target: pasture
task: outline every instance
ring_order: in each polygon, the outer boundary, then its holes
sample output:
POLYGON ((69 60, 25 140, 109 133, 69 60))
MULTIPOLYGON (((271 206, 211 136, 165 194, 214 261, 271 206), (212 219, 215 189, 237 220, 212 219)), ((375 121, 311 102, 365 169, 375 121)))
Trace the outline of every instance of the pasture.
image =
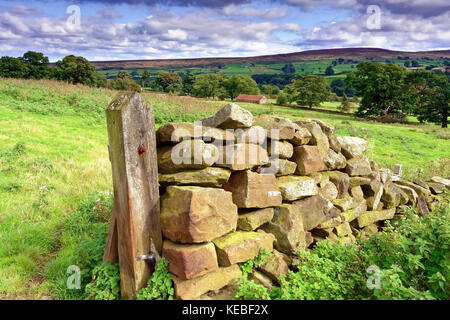
MULTIPOLYGON (((82 293, 66 288, 67 266, 79 264, 84 278, 88 277, 91 264, 101 258, 112 199, 111 192, 112 188, 104 109, 117 92, 104 89, 94 89, 84 86, 73 86, 54 81, 12 80, 0 79, 0 298, 37 299, 45 297, 62 298, 83 298, 82 293)), ((281 106, 238 103, 255 114, 267 113, 292 119, 308 118, 319 119, 335 125, 337 135, 352 135, 367 139, 372 147, 368 154, 371 159, 377 161, 381 167, 392 168, 395 163, 403 164, 404 175, 409 178, 416 177, 428 178, 434 175, 450 177, 450 141, 448 132, 432 124, 383 124, 347 116, 281 106)), ((156 126, 173 121, 195 121, 211 115, 229 101, 212 101, 144 92, 143 97, 154 106, 156 126)))

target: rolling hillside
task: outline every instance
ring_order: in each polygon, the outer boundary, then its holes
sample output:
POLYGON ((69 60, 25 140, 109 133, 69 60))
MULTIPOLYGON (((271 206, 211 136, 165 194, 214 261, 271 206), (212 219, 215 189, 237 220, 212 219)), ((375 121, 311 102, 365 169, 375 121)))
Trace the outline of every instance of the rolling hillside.
POLYGON ((210 58, 182 59, 133 60, 119 61, 91 61, 97 69, 143 69, 147 68, 152 69, 182 68, 193 67, 212 67, 223 64, 240 64, 244 63, 257 64, 266 64, 283 63, 316 60, 331 60, 340 58, 349 59, 393 59, 399 57, 408 57, 412 59, 425 59, 423 58, 435 59, 450 58, 450 50, 414 52, 394 51, 377 48, 344 48, 340 49, 312 50, 291 53, 250 57, 210 58))

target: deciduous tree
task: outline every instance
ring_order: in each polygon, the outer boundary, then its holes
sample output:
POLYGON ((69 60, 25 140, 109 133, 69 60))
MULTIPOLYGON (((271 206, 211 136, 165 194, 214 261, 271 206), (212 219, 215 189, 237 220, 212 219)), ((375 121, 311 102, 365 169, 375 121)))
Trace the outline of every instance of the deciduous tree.
POLYGON ((371 116, 402 116, 409 106, 405 105, 405 94, 404 79, 408 71, 403 67, 393 64, 362 62, 357 65, 357 71, 351 73, 347 76, 345 81, 348 87, 355 87, 357 96, 363 97, 358 111, 358 115, 371 116))
POLYGON ((300 105, 307 105, 311 108, 314 106, 318 106, 328 98, 330 94, 330 88, 324 78, 319 76, 313 75, 303 75, 298 80, 294 80, 293 83, 296 92, 296 96, 295 101, 300 105))

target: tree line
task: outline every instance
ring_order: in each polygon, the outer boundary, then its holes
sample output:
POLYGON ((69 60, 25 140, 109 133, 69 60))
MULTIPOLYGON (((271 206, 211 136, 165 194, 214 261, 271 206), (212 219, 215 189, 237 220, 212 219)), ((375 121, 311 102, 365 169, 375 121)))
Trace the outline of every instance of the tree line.
POLYGON ((403 67, 390 63, 382 63, 362 62, 357 65, 357 70, 347 75, 346 80, 347 85, 355 88, 357 96, 361 97, 361 102, 357 114, 361 116, 372 116, 391 117, 395 119, 402 119, 409 115, 417 116, 418 120, 422 122, 426 121, 439 124, 444 128, 448 128, 448 121, 450 94, 450 74, 439 71, 419 70, 409 71, 403 67))
MULTIPOLYGON (((450 76, 448 72, 424 70, 409 71, 405 68, 392 63, 361 62, 357 65, 356 70, 348 74, 344 80, 334 80, 331 85, 342 94, 341 110, 349 109, 349 101, 346 94, 360 96, 359 108, 356 113, 358 116, 371 117, 379 117, 383 120, 388 121, 404 120, 407 115, 414 115, 421 122, 430 122, 439 124, 444 128, 448 128, 448 122, 450 94, 450 76)), ((310 75, 297 75, 296 79, 292 80, 291 84, 285 86, 282 92, 278 96, 277 103, 284 104, 295 102, 299 105, 305 105, 311 108, 329 100, 332 94, 331 88, 322 76, 310 75)))
POLYGON ((4 56, 0 58, 0 77, 5 77, 29 79, 54 79, 68 82, 74 84, 83 84, 91 86, 105 87, 107 83, 106 77, 100 73, 95 71, 95 67, 84 58, 78 55, 78 57, 71 55, 65 57, 61 60, 57 61, 54 67, 50 67, 49 60, 43 53, 28 51, 21 57, 14 57, 4 56))
POLYGON ((212 73, 195 75, 191 74, 181 77, 179 73, 173 72, 159 71, 154 79, 148 82, 149 76, 144 73, 142 77, 142 84, 147 83, 147 87, 151 90, 177 94, 184 94, 202 98, 235 99, 238 95, 243 94, 257 95, 262 94, 268 95, 269 97, 278 95, 280 91, 279 87, 275 85, 265 84, 260 87, 252 77, 245 75, 236 75, 229 77, 222 73, 212 73))
POLYGON ((420 70, 409 71, 404 67, 391 63, 376 63, 368 61, 359 63, 355 71, 348 73, 345 79, 335 79, 329 86, 324 77, 310 74, 284 75, 283 79, 286 83, 282 91, 277 85, 269 82, 258 85, 254 78, 246 75, 236 75, 229 77, 222 73, 188 74, 183 77, 178 73, 162 71, 158 72, 154 80, 148 71, 144 71, 139 81, 134 81, 132 75, 123 70, 119 72, 116 78, 107 80, 104 75, 96 71, 94 66, 84 58, 70 55, 56 62, 54 67, 50 67, 48 58, 41 53, 29 51, 17 58, 5 56, 0 58, 0 77, 8 77, 30 79, 54 79, 76 84, 83 84, 91 86, 106 87, 117 90, 140 90, 140 84, 152 90, 178 94, 182 94, 205 98, 234 99, 240 94, 264 94, 270 97, 277 97, 277 104, 291 104, 295 102, 299 105, 305 105, 311 108, 331 99, 333 95, 342 97, 341 109, 348 109, 349 101, 347 97, 358 96, 360 100, 357 116, 378 117, 397 120, 405 119, 407 115, 414 115, 422 122, 431 122, 439 124, 443 127, 448 127, 449 102, 450 96, 449 72, 420 70))

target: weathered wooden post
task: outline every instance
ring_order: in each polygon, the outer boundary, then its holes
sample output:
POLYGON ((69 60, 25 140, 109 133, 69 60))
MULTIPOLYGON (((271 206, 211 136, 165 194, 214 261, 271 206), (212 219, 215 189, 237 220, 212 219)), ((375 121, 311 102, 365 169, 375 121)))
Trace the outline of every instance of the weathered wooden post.
POLYGON ((155 132, 153 110, 137 92, 127 92, 120 96, 110 103, 106 111, 110 158, 112 167, 114 195, 114 204, 106 250, 104 256, 104 261, 113 262, 119 261, 121 280, 121 287, 122 297, 126 299, 133 299, 137 291, 145 286, 151 272, 149 265, 139 257, 151 254, 158 255, 161 250, 162 240, 159 218, 159 198, 155 132))

